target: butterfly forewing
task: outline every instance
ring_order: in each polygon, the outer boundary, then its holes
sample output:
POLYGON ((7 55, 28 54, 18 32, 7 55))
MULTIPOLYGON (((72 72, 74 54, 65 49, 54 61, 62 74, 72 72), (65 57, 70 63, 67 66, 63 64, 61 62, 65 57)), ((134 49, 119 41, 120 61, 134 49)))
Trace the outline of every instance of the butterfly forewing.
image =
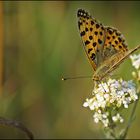
POLYGON ((91 17, 88 13, 81 9, 79 10, 78 11, 77 15, 79 19, 78 18, 78 23, 80 34, 82 38, 84 44, 84 48, 91 64, 94 70, 96 70, 97 66, 99 65, 101 61, 100 59, 102 58, 101 53, 102 55, 101 51, 102 51, 105 39, 105 30, 103 26, 97 21, 95 20, 97 19, 91 18, 91 17))

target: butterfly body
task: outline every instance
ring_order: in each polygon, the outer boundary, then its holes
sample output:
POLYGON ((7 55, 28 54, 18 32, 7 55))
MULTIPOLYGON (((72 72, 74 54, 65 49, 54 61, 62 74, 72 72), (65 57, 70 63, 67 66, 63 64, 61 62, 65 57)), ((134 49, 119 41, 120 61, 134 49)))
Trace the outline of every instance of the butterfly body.
POLYGON ((133 50, 129 51, 128 52, 127 44, 124 37, 120 31, 118 31, 118 29, 111 27, 105 26, 98 21, 90 15, 85 10, 79 9, 77 13, 78 21, 78 25, 80 33, 84 46, 85 51, 90 62, 92 66, 94 72, 93 76, 93 80, 97 81, 103 79, 108 75, 121 64, 124 60, 126 58, 131 54, 138 49, 140 48, 138 47, 133 50))

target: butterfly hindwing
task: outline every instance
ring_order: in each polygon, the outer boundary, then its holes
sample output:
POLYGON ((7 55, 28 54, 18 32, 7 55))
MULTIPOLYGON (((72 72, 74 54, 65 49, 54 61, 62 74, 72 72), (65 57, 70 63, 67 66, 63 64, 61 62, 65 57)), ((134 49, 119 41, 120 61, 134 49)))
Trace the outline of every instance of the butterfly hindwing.
POLYGON ((109 59, 107 58, 113 55, 121 52, 124 53, 128 50, 127 47, 127 43, 126 45, 125 39, 121 33, 116 29, 112 27, 105 27, 106 31, 106 36, 103 52, 104 60, 109 59))

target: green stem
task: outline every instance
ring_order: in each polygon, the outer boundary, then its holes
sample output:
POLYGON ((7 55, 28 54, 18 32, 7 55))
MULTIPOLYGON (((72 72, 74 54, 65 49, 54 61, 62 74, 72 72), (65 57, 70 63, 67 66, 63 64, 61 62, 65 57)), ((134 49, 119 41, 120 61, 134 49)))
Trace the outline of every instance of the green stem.
POLYGON ((117 137, 115 130, 116 126, 114 122, 112 120, 112 113, 110 109, 109 113, 110 115, 109 116, 110 124, 108 128, 109 130, 108 129, 109 135, 111 136, 110 140, 112 138, 116 139, 117 137))
POLYGON ((134 104, 131 114, 129 119, 128 124, 125 129, 123 135, 119 138, 124 139, 126 138, 126 137, 131 124, 134 118, 134 116, 138 102, 138 99, 134 104))
POLYGON ((115 128, 113 127, 110 132, 110 134, 114 139, 118 138, 116 136, 115 128))

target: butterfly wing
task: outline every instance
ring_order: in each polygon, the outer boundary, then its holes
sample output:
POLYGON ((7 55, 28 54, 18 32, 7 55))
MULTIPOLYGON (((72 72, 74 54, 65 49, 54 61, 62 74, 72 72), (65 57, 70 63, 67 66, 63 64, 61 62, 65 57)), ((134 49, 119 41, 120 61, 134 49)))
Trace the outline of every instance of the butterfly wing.
POLYGON ((124 37, 119 30, 112 27, 105 27, 106 33, 106 35, 104 47, 102 55, 104 59, 105 62, 108 58, 109 58, 114 55, 123 54, 128 51, 126 41, 125 43, 125 39, 124 37))
POLYGON ((135 48, 130 50, 127 52, 125 54, 121 59, 118 60, 120 61, 118 61, 112 65, 112 67, 105 73, 109 73, 118 67, 124 60, 128 58, 131 54, 140 49, 140 46, 139 46, 135 47, 135 48))
MULTIPOLYGON (((137 47, 126 52, 123 56, 119 58, 119 60, 114 62, 112 66, 108 69, 107 68, 106 72, 102 73, 100 73, 100 76, 98 72, 98 76, 96 72, 93 76, 93 79, 98 80, 100 80, 107 76, 109 74, 117 68, 124 60, 128 58, 131 54, 140 49, 140 46, 137 46, 137 47)), ((101 69, 105 67, 107 65, 104 65, 99 68, 100 69, 101 69)))
POLYGON ((98 76, 104 74, 110 69, 111 69, 112 66, 120 60, 126 55, 128 51, 124 36, 121 33, 121 32, 116 29, 112 27, 105 27, 106 33, 106 37, 104 46, 102 54, 103 60, 94 74, 94 76, 98 76))
POLYGON ((102 57, 101 55, 102 53, 105 40, 105 29, 102 24, 98 22, 95 18, 93 18, 85 11, 81 9, 79 9, 77 13, 78 21, 78 23, 80 34, 82 38, 84 44, 84 48, 90 62, 95 72, 98 66, 99 66, 100 62, 102 62, 102 57))

